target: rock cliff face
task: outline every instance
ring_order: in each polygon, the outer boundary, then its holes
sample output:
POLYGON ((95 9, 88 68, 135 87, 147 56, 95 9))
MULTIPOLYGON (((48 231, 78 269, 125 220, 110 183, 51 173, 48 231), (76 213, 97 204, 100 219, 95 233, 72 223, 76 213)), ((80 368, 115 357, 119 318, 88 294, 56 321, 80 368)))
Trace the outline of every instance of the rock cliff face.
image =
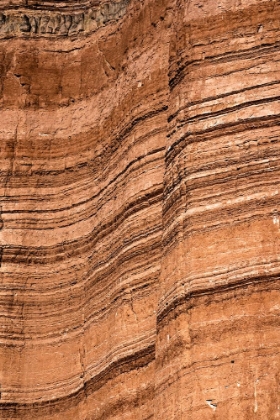
POLYGON ((1 196, 0 381, 1 386, 0 419, 89 420, 125 419, 129 420, 280 419, 280 355, 280 286, 279 206, 280 150, 279 132, 280 112, 280 5, 278 1, 236 0, 201 0, 37 1, 3 0, 0 12, 0 50, 1 62, 0 97, 1 196))

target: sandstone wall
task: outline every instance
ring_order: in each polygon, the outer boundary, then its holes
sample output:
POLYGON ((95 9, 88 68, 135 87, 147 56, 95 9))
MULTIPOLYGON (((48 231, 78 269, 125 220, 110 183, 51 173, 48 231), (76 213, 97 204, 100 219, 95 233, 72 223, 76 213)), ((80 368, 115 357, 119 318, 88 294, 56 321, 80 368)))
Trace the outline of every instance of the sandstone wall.
POLYGON ((0 17, 1 81, 0 85, 1 235, 0 419, 135 420, 280 419, 279 382, 279 190, 279 30, 280 7, 277 1, 213 1, 153 0, 19 2, 4 0, 0 17))
POLYGON ((276 2, 188 2, 178 1, 170 57, 170 91, 167 144, 163 202, 163 253, 158 311, 157 359, 156 382, 157 406, 154 418, 183 419, 279 419, 279 223, 278 219, 279 187, 279 28, 276 23, 279 18, 280 8, 276 2))

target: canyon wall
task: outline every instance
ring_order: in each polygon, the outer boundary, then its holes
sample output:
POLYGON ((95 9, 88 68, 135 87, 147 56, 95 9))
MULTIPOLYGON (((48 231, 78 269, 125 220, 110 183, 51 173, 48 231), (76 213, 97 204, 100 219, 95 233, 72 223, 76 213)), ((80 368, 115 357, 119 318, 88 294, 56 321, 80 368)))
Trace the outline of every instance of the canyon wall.
POLYGON ((125 419, 129 420, 280 419, 280 380, 279 211, 280 31, 280 4, 276 1, 238 0, 199 0, 37 1, 3 0, 0 12, 0 107, 1 186, 0 393, 0 419, 89 420, 125 419))

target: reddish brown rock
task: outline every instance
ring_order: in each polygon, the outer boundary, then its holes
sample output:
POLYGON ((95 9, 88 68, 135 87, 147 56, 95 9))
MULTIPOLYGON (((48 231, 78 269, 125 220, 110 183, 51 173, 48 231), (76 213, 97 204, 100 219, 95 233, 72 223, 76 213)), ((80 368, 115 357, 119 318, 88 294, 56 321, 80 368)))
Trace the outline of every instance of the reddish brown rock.
POLYGON ((1 242, 0 419, 89 420, 125 419, 129 420, 280 419, 279 380, 280 311, 279 282, 279 77, 280 6, 278 2, 249 0, 235 1, 132 0, 104 1, 4 1, 0 10, 1 202, 1 242))

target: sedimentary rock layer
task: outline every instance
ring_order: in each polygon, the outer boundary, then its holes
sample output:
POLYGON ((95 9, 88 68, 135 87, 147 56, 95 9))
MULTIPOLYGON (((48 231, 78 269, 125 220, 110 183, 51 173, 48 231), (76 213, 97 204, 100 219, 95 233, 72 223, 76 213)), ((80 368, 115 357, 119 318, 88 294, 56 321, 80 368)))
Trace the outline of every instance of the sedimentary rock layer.
POLYGON ((279 18, 280 8, 276 2, 244 2, 239 6, 233 2, 210 2, 201 2, 199 9, 194 3, 185 8, 185 2, 179 2, 171 40, 170 75, 169 124, 165 165, 163 204, 163 254, 158 308, 157 339, 156 402, 155 418, 182 419, 275 419, 279 417, 279 263, 279 224, 278 220, 279 192, 279 29, 276 23, 279 18))
POLYGON ((0 83, 1 197, 0 376, 1 389, 0 418, 57 420, 158 419, 275 419, 279 418, 279 215, 279 83, 280 7, 277 1, 132 1, 104 1, 3 2, 0 20, 1 79, 0 83))
POLYGON ((2 209, 1 364, 1 418, 103 419, 115 416, 126 418, 147 418, 153 414, 153 400, 157 291, 160 268, 162 189, 167 120, 168 44, 161 34, 165 33, 164 8, 140 3, 130 8, 122 20, 110 23, 89 36, 55 40, 38 36, 26 40, 16 36, 9 40, 3 40, 1 46, 3 60, 1 145, 2 209), (159 22, 161 29, 155 27, 151 22, 159 22))
POLYGON ((0 12, 0 39, 20 36, 25 37, 37 35, 56 38, 58 37, 73 36, 80 34, 89 34, 111 21, 120 19, 125 13, 130 0, 118 0, 109 2, 93 1, 77 2, 73 1, 67 3, 59 1, 41 2, 23 2, 12 5, 4 3, 1 7, 0 12))

